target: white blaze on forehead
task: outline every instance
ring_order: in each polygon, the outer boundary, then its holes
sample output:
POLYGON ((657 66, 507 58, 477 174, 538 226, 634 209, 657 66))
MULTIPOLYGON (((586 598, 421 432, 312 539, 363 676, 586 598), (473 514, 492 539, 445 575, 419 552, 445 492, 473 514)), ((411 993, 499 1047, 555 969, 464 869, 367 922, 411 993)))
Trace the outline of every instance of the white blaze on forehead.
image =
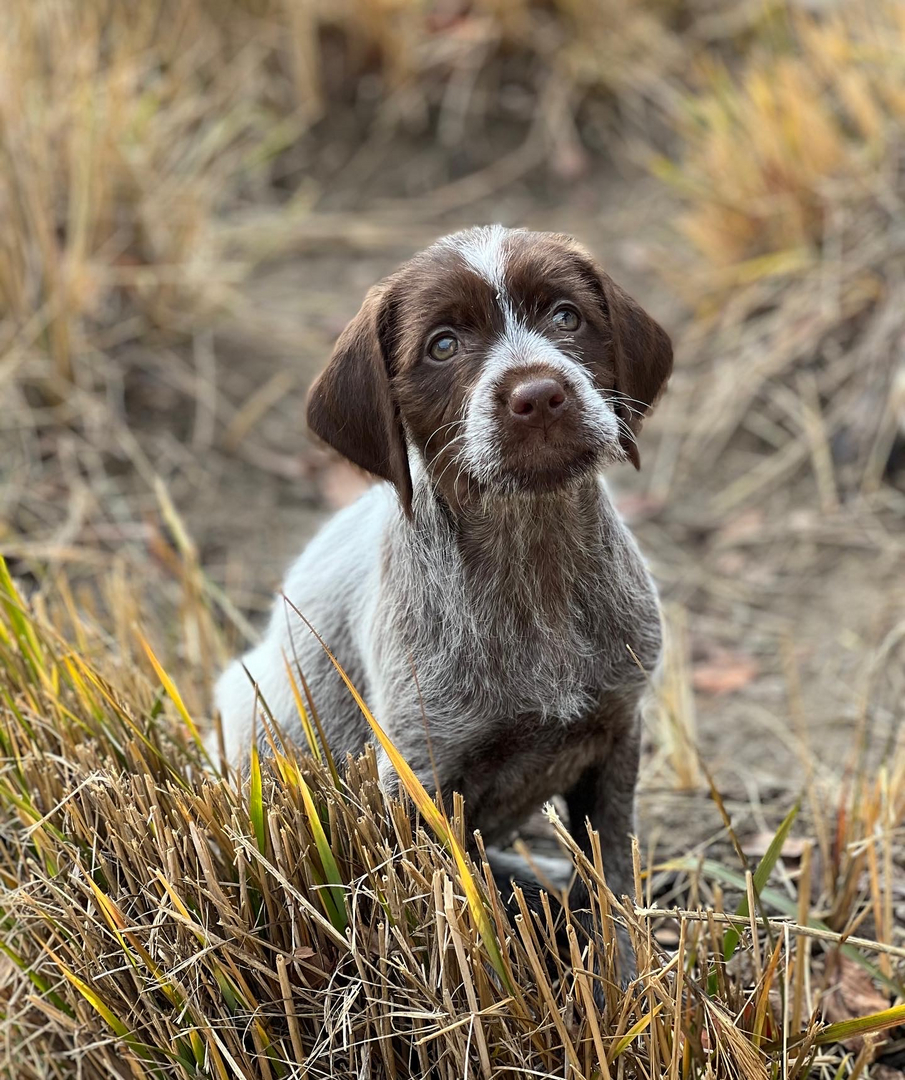
POLYGON ((496 289, 498 297, 504 292, 504 271, 507 252, 505 242, 512 231, 500 225, 478 227, 454 234, 445 239, 444 244, 454 249, 470 269, 496 289))
POLYGON ((517 369, 527 369, 542 366, 555 370, 577 390, 585 389, 597 393, 592 379, 584 365, 558 347, 540 332, 529 328, 513 317, 489 350, 477 387, 492 386, 508 373, 517 369))

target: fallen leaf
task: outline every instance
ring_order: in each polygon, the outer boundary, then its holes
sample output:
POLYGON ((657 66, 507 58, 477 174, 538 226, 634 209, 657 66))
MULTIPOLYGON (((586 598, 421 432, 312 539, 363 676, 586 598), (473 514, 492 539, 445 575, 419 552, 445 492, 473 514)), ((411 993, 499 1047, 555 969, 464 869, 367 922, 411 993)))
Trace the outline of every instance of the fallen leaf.
POLYGON ((695 664, 692 673, 692 682, 694 689, 706 694, 716 695, 734 692, 746 686, 759 672, 758 662, 752 657, 729 652, 715 654, 707 660, 695 664))
MULTIPOLYGON (((890 1007, 889 995, 878 989, 868 973, 852 960, 837 953, 831 953, 828 957, 826 973, 830 989, 821 1002, 823 1016, 828 1024, 867 1016, 884 1010, 890 1007)), ((856 1036, 842 1043, 846 1048, 855 1052, 860 1050, 864 1041, 864 1036, 856 1036)))

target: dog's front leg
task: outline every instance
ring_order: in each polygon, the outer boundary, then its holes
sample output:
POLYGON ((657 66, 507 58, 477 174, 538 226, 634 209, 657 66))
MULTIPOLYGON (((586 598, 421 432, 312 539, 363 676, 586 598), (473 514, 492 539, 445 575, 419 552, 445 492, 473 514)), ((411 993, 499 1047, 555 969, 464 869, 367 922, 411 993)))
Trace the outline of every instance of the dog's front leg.
MULTIPOLYGON (((635 829, 634 800, 640 754, 640 719, 634 705, 629 716, 618 725, 606 757, 588 767, 573 787, 565 793, 570 819, 570 830, 581 849, 592 859, 592 853, 588 825, 599 834, 603 866, 608 886, 617 898, 634 894, 631 837, 635 829)), ((621 982, 625 985, 634 977, 636 970, 634 953, 627 930, 621 925, 616 928, 621 982)), ((580 877, 570 893, 570 905, 575 912, 579 923, 591 934, 591 922, 587 889, 580 877)))

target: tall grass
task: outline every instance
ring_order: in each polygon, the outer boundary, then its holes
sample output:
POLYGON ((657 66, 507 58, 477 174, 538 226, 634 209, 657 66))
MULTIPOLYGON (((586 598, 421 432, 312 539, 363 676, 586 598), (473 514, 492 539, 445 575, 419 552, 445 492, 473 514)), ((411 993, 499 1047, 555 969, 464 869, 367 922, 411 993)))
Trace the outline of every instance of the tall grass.
MULTIPOLYGON (((702 63, 699 89, 686 99, 686 118, 678 125, 683 148, 676 170, 664 169, 686 198, 689 207, 680 226, 707 261, 724 270, 742 261, 761 259, 763 269, 800 265, 812 260, 839 224, 836 218, 867 201, 883 202, 885 190, 895 184, 905 110, 905 10, 894 0, 843 0, 818 15, 790 8, 784 20, 773 20, 771 32, 755 43, 740 64, 730 68, 713 61, 702 63)), ((756 274, 759 263, 753 262, 747 274, 756 274)))
MULTIPOLYGON (((902 1005, 828 1026, 821 1024, 809 972, 799 974, 814 952, 842 948, 893 994, 900 994, 903 949, 885 939, 882 918, 874 941, 850 936, 863 903, 852 893, 833 921, 845 938, 818 918, 823 889, 798 905, 768 883, 795 818, 790 814, 758 867, 680 860, 671 869, 742 896, 727 909, 664 912, 641 904, 646 874, 639 869, 635 898, 616 899, 606 890, 603 865, 583 858, 555 815, 552 825, 589 889, 600 954, 553 904, 539 917, 516 895, 518 914, 510 919, 485 867, 463 856, 460 806, 447 821, 399 763, 409 803, 386 799, 378 784, 373 753, 349 765, 343 780, 324 762, 279 747, 267 768, 255 759, 248 779, 212 775, 172 677, 155 660, 156 678, 117 658, 104 638, 50 595, 27 605, 0 563, 0 805, 3 809, 0 854, 3 973, 0 990, 5 1046, 0 1067, 9 1078, 92 1076, 279 1077, 412 1076, 739 1077, 806 1076, 816 1060, 842 1060, 831 1047, 859 1032, 880 1032, 905 1020, 902 1005), (638 957, 639 977, 622 989, 614 966, 612 917, 626 924, 638 957), (653 931, 665 916, 678 921, 678 945, 662 947, 653 931), (594 1004, 597 979, 606 1005, 594 1004)), ((877 780, 861 777, 858 797, 845 802, 848 819, 836 841, 879 866, 873 903, 883 912, 887 830, 900 827, 905 806, 902 747, 877 780)))
POLYGON ((854 497, 877 495, 905 426, 901 340, 904 307, 900 271, 905 250, 901 210, 905 189, 901 168, 905 101, 905 12, 896 0, 844 0, 812 14, 792 8, 732 66, 706 65, 698 88, 686 95, 676 159, 656 166, 685 202, 679 225, 693 251, 671 275, 671 280, 701 317, 685 348, 699 363, 692 377, 673 381, 673 403, 685 387, 697 402, 704 386, 708 406, 678 425, 679 459, 686 466, 718 462, 728 446, 747 442, 751 455, 714 499, 713 509, 722 515, 786 489, 803 473, 811 476, 807 495, 802 484, 797 497, 830 515, 854 497))
POLYGON ((0 312, 8 363, 37 350, 51 361, 42 374, 62 392, 65 381, 77 378, 76 359, 160 328, 187 328, 224 300, 239 269, 227 263, 215 237, 214 216, 260 179, 261 165, 298 132, 284 123, 270 92, 275 81, 266 67, 273 48, 248 14, 223 25, 204 4, 155 2, 141 5, 12 0, 5 8, 0 52, 0 207, 5 225, 0 241, 0 312))

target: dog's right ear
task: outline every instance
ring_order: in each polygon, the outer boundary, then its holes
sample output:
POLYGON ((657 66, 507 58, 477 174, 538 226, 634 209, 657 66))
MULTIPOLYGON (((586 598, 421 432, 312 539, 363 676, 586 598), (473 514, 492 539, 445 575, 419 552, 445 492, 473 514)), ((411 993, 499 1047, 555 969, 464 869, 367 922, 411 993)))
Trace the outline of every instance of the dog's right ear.
POLYGON ((354 464, 394 485, 405 513, 410 517, 412 508, 412 482, 403 427, 392 391, 386 350, 390 286, 384 282, 373 287, 367 294, 359 312, 339 337, 328 365, 312 386, 308 396, 307 421, 313 432, 354 464))

